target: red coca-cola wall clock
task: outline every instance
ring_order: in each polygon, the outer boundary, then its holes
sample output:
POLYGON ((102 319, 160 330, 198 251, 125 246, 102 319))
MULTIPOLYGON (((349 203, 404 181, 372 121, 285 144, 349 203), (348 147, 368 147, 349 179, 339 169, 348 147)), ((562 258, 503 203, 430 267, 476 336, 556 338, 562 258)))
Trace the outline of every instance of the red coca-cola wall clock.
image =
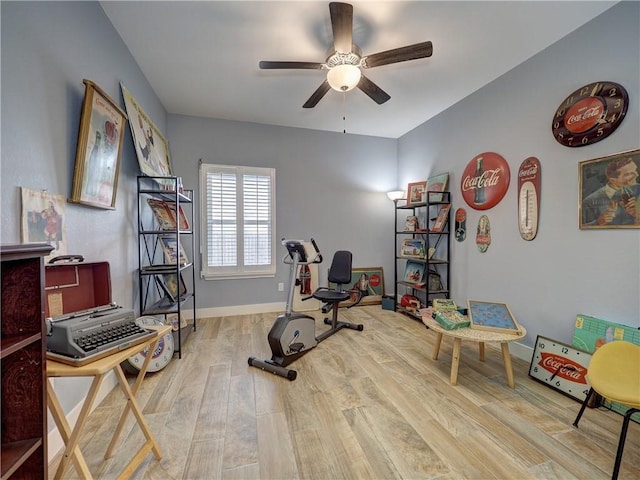
POLYGON ((563 101, 555 112, 552 124, 552 131, 555 138, 559 143, 568 147, 578 147, 591 144, 604 139, 616 130, 624 118, 628 107, 628 95, 626 91, 621 85, 611 82, 596 82, 584 86, 571 94, 563 101))
POLYGON ((489 152, 485 152, 474 157, 467 165, 462 175, 461 182, 461 190, 464 199, 469 206, 477 210, 484 210, 489 209, 498 204, 502 199, 508 190, 510 179, 510 172, 509 167, 505 159, 497 153, 489 152))

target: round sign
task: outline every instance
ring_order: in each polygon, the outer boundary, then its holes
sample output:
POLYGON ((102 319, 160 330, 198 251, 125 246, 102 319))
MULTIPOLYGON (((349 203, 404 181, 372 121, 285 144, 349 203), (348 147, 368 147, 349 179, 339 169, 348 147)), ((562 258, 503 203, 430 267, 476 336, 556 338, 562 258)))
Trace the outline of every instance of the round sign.
POLYGON ((376 287, 380 286, 381 282, 380 276, 376 274, 372 274, 369 282, 372 287, 376 287))
POLYGON ((485 152, 474 157, 467 165, 462 175, 461 182, 461 191, 464 199, 469 206, 477 210, 486 210, 492 208, 500 202, 508 190, 510 179, 510 172, 509 167, 505 159, 497 153, 489 152, 485 152))

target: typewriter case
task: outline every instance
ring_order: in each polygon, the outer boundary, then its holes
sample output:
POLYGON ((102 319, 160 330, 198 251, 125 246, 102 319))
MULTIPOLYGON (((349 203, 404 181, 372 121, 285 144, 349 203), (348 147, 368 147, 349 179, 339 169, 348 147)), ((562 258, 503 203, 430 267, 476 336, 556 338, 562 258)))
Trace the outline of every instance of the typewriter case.
POLYGON ((112 302, 112 297, 110 273, 110 267, 108 262, 91 262, 83 263, 83 256, 67 256, 54 258, 45 268, 45 317, 55 319, 59 317, 85 311, 90 311, 102 307, 108 307, 112 302))

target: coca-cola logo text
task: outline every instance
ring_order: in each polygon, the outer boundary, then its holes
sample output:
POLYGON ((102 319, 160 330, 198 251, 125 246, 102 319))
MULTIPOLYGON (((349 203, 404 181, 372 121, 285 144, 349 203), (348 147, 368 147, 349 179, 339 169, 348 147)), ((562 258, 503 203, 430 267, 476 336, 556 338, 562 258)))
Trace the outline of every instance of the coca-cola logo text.
POLYGON ((596 125, 604 112, 604 106, 601 100, 596 97, 588 97, 579 101, 569 109, 565 117, 564 122, 567 129, 568 130, 573 133, 581 133, 590 129, 596 125))
POLYGON ((587 369, 581 365, 565 357, 556 354, 543 352, 541 355, 541 359, 538 364, 540 366, 549 372, 556 375, 556 376, 576 383, 585 384, 587 383, 586 378, 587 369))
POLYGON ((478 188, 482 188, 491 187, 497 185, 500 179, 500 175, 501 169, 497 168, 492 170, 485 170, 482 175, 478 176, 467 176, 463 179, 462 188, 463 192, 466 191, 478 188))
POLYGON ((536 165, 532 165, 532 166, 526 169, 522 170, 520 170, 518 174, 520 178, 522 178, 532 176, 537 174, 538 170, 538 166, 536 165))
POLYGON ((460 177, 460 187, 463 198, 468 205, 477 210, 486 210, 491 208, 501 201, 508 189, 510 180, 510 173, 509 166, 505 159, 499 154, 492 152, 485 152, 475 156, 466 166, 460 177))

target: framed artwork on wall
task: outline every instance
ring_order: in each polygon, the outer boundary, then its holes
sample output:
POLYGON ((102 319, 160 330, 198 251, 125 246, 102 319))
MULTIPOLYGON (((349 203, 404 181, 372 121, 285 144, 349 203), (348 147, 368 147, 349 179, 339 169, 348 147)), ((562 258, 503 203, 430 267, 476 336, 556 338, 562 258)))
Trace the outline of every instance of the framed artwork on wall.
POLYGON ((126 113, 97 85, 92 81, 85 79, 85 94, 83 102, 76 154, 72 192, 69 202, 105 209, 115 209, 116 194, 119 170, 124 134, 124 126, 127 119, 126 113))
MULTIPOLYGON (((173 176, 168 143, 164 136, 127 89, 121 84, 121 88, 123 95, 126 109, 129 116, 129 122, 140 169, 143 174, 153 177, 173 176)), ((166 182, 167 186, 174 182, 166 182)))
POLYGON ((640 148, 586 161, 579 162, 579 229, 640 228, 640 186, 638 182, 640 167, 640 148))

